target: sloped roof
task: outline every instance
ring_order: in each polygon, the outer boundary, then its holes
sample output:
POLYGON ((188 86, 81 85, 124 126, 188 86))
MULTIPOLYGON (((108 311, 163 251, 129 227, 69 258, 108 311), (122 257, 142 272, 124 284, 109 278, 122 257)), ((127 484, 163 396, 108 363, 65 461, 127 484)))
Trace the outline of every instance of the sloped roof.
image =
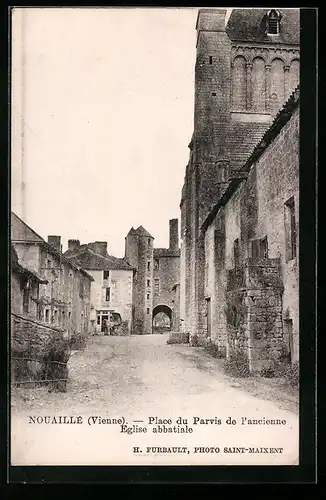
MULTIPOLYGON (((266 149, 277 136, 299 106, 300 96, 299 86, 298 86, 275 117, 272 123, 255 146, 252 152, 239 170, 241 172, 249 172, 252 166, 260 157, 266 149)), ((238 186, 244 179, 239 178, 231 181, 229 184, 222 197, 217 203, 212 206, 203 223, 200 230, 205 231, 221 207, 225 205, 236 190, 238 186)))
POLYGON ((269 9, 233 9, 226 27, 226 31, 231 40, 237 41, 279 44, 285 44, 298 45, 300 42, 300 13, 299 8, 293 9, 286 9, 284 8, 278 9, 282 16, 280 23, 280 31, 279 35, 268 36, 265 32, 265 25, 266 15, 269 9))
POLYGON ((32 229, 21 219, 15 214, 16 213, 11 212, 11 241, 19 241, 40 242, 44 242, 44 239, 40 236, 32 229))
POLYGON ((179 257, 180 255, 180 249, 176 250, 171 249, 167 248, 154 248, 153 250, 154 258, 165 257, 179 257))
POLYGON ((137 234, 141 236, 144 236, 149 237, 153 239, 154 239, 152 235, 142 226, 140 225, 136 230, 137 234))
POLYGON ((88 274, 85 270, 81 268, 77 265, 72 262, 62 254, 56 250, 53 246, 49 244, 40 236, 33 230, 21 219, 15 214, 11 211, 11 241, 15 243, 38 243, 47 249, 47 251, 53 255, 55 255, 63 261, 67 263, 72 267, 83 273, 86 276, 93 282, 92 276, 88 274))
POLYGON ((269 127, 271 123, 239 122, 233 122, 228 135, 228 151, 230 151, 230 158, 232 167, 237 168, 241 167, 250 155, 254 148, 262 137, 265 132, 269 127))
POLYGON ((137 231, 133 228, 135 227, 131 227, 131 228, 128 233, 127 235, 137 234, 137 231))
POLYGON ((64 255, 68 257, 70 261, 71 261, 81 266, 85 269, 90 270, 127 270, 131 271, 134 268, 123 258, 119 258, 109 255, 105 257, 97 253, 96 253, 85 245, 82 246, 84 247, 76 251, 66 251, 64 255))

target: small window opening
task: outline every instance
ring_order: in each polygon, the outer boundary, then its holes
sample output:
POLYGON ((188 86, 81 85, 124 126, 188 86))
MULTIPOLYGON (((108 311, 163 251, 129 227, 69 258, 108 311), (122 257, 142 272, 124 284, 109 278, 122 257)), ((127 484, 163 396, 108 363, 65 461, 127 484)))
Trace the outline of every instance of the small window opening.
POLYGON ((110 287, 106 288, 106 301, 109 302, 110 300, 110 288, 108 288, 110 287))
POLYGON ((211 56, 209 56, 209 64, 212 65, 213 61, 213 57, 211 56))
POLYGON ((238 237, 235 241, 234 239, 234 267, 238 267, 239 266, 240 258, 240 250, 239 245, 239 241, 238 237))
POLYGON ((150 314, 150 310, 151 309, 147 308, 147 314, 150 314))
POLYGON ((295 206, 294 197, 291 197, 285 204, 285 223, 286 245, 286 250, 287 260, 295 259, 297 255, 296 240, 296 229, 295 210, 295 206))

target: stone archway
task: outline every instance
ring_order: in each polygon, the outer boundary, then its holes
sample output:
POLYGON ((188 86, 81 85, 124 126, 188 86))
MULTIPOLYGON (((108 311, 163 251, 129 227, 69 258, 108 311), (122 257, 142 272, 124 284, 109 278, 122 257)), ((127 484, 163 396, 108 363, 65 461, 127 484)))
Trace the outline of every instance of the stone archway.
POLYGON ((168 306, 164 304, 160 304, 153 307, 152 322, 152 333, 161 333, 170 332, 172 327, 172 309, 168 306))

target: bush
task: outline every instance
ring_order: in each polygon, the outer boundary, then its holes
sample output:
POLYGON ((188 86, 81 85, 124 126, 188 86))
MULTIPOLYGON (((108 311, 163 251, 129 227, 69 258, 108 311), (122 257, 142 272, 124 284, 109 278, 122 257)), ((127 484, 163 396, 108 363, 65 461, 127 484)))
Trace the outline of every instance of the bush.
POLYGON ((299 363, 298 361, 291 365, 289 366, 287 375, 286 376, 289 382, 292 387, 297 387, 299 386, 300 378, 300 374, 299 363))
POLYGON ((216 358, 221 358, 225 357, 223 351, 219 348, 220 347, 210 340, 208 340, 205 345, 204 348, 205 351, 213 357, 216 358))
POLYGON ((249 363, 248 358, 244 351, 238 347, 235 347, 230 353, 230 357, 226 361, 224 367, 225 372, 230 376, 239 377, 246 377, 250 376, 249 363))
POLYGON ((190 344, 192 347, 196 347, 199 346, 199 338, 197 334, 194 334, 194 335, 190 337, 190 344))
POLYGON ((85 334, 74 332, 71 336, 69 341, 71 349, 76 350, 80 350, 85 349, 85 348, 87 344, 87 337, 85 334))

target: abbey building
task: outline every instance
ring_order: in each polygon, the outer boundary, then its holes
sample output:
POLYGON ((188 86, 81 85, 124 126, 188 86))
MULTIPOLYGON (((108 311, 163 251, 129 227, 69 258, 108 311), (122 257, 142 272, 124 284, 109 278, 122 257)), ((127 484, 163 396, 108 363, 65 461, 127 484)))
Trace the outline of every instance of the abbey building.
POLYGON ((270 360, 286 355, 292 363, 298 359, 299 327, 299 230, 299 40, 300 30, 299 9, 234 9, 226 21, 227 9, 200 9, 197 21, 197 51, 195 73, 195 100, 193 137, 189 145, 190 153, 180 202, 181 216, 180 310, 183 327, 197 343, 204 343, 210 340, 216 344, 222 355, 229 357, 234 350, 240 350, 247 356, 251 372, 269 366, 270 360))

